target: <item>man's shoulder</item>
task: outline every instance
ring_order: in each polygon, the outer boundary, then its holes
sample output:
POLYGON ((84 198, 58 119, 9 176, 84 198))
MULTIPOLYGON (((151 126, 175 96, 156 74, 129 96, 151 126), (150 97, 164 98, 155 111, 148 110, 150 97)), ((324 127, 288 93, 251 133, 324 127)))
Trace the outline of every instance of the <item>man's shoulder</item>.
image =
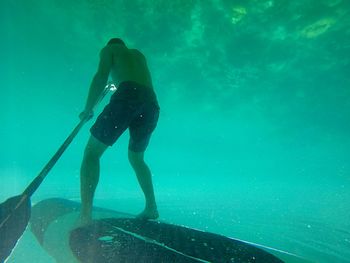
POLYGON ((137 49, 129 49, 129 50, 133 55, 134 56, 139 58, 146 59, 145 55, 140 51, 137 49))
POLYGON ((104 54, 108 54, 110 55, 118 53, 126 49, 124 48, 126 47, 124 47, 120 45, 107 45, 101 49, 100 53, 101 55, 104 54))
POLYGON ((129 55, 145 59, 146 59, 144 54, 140 51, 137 49, 130 49, 124 46, 118 45, 108 45, 104 47, 103 47, 100 52, 100 57, 106 57, 113 56, 118 57, 119 55, 123 55, 123 54, 128 56, 129 55))
POLYGON ((136 54, 138 54, 144 56, 143 54, 140 50, 136 49, 129 49, 130 51, 136 54))
POLYGON ((100 52, 100 56, 102 57, 105 56, 110 55, 112 54, 112 50, 108 44, 107 46, 103 47, 100 52))

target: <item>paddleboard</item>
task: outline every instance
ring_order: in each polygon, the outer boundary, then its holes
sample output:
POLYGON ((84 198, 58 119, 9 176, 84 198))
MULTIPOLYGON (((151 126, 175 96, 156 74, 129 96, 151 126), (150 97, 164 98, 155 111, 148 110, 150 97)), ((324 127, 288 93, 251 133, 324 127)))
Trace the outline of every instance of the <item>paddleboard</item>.
POLYGON ((32 207, 31 230, 44 249, 59 263, 77 262, 90 263, 116 263, 121 262, 130 263, 137 262, 156 263, 164 262, 168 263, 217 262, 246 263, 301 263, 306 261, 296 256, 286 252, 245 241, 180 225, 171 224, 161 221, 136 219, 132 215, 102 208, 93 208, 93 215, 94 221, 86 226, 76 228, 80 207, 79 203, 64 199, 55 198, 43 200, 32 207))
POLYGON ((70 246, 73 252, 81 262, 97 262, 102 263, 123 262, 127 262, 131 263, 135 262, 176 262, 180 263, 211 262, 260 263, 282 263, 283 261, 263 250, 237 240, 223 236, 198 230, 192 228, 155 221, 130 218, 108 218, 94 221, 91 225, 73 230, 70 236, 70 246))

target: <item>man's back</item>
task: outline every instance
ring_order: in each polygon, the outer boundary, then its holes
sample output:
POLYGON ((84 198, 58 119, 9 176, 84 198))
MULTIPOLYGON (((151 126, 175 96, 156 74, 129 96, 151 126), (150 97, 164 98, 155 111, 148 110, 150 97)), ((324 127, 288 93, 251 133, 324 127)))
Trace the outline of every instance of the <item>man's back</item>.
POLYGON ((119 83, 127 81, 133 81, 150 88, 153 88, 152 82, 146 59, 144 55, 139 51, 135 49, 129 49, 123 45, 113 44, 105 47, 101 52, 101 54, 106 53, 113 57, 113 61, 111 71, 111 75, 114 82, 119 83))

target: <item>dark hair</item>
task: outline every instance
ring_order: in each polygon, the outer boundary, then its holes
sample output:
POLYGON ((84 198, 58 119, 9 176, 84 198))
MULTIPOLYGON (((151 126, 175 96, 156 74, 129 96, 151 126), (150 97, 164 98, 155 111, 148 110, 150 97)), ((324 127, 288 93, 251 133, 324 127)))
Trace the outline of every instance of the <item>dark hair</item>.
POLYGON ((126 46, 123 40, 119 38, 114 38, 110 39, 108 43, 107 44, 107 45, 112 44, 120 44, 126 46))

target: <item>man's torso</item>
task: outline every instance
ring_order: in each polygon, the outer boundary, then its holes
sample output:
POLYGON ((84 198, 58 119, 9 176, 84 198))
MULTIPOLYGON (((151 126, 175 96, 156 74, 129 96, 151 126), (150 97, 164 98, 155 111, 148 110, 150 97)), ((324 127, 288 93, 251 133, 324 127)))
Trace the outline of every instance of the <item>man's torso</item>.
POLYGON ((143 54, 139 51, 135 49, 129 49, 121 45, 109 45, 108 48, 110 48, 111 53, 113 60, 111 71, 111 76, 114 82, 117 84, 128 81, 132 81, 144 86, 151 88, 153 88, 152 82, 146 59, 143 54))

